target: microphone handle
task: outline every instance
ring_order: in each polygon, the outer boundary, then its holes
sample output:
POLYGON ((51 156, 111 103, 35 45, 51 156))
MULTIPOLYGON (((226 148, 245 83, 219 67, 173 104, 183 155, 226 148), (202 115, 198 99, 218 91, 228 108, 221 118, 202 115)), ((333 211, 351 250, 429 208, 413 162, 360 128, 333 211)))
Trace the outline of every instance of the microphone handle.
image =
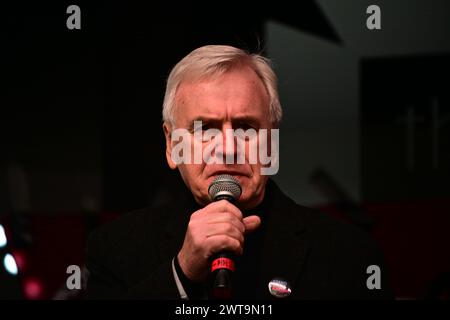
MULTIPOLYGON (((232 295, 232 275, 235 270, 233 254, 225 251, 217 254, 213 257, 211 268, 211 271, 213 275, 213 289, 212 293, 214 299, 231 299, 232 295)), ((235 201, 234 197, 227 195, 219 195, 213 200, 215 201, 226 200, 233 204, 235 201)))
POLYGON ((232 296, 232 277, 234 270, 234 262, 230 253, 225 252, 221 252, 215 255, 212 263, 211 270, 213 277, 213 298, 218 299, 230 299, 232 296))

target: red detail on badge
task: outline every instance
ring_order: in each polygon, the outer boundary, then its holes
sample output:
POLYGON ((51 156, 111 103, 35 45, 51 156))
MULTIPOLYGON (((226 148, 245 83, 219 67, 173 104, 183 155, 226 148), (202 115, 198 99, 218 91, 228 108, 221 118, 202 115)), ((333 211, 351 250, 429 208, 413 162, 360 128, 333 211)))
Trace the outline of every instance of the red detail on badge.
POLYGON ((211 268, 211 272, 213 272, 218 269, 226 269, 230 270, 234 272, 235 271, 234 262, 234 261, 228 258, 220 257, 213 260, 211 268))

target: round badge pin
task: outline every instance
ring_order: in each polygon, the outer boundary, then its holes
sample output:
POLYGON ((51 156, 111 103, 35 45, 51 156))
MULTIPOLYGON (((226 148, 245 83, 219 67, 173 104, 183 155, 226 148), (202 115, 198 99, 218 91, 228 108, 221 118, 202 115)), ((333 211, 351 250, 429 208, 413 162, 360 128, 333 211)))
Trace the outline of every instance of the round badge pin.
POLYGON ((283 298, 287 297, 292 293, 289 283, 283 279, 279 278, 274 278, 269 282, 268 287, 270 293, 274 296, 278 298, 283 298))

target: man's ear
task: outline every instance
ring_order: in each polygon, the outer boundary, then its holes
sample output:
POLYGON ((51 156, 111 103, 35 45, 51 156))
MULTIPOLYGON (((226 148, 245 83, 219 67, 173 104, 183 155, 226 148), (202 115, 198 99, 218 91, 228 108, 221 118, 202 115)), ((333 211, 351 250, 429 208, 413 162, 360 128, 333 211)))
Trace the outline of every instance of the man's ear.
POLYGON ((172 130, 171 125, 164 121, 163 126, 163 130, 165 135, 166 145, 166 159, 169 166, 173 170, 177 168, 177 167, 176 163, 172 160, 171 154, 172 156, 172 141, 171 136, 172 130))

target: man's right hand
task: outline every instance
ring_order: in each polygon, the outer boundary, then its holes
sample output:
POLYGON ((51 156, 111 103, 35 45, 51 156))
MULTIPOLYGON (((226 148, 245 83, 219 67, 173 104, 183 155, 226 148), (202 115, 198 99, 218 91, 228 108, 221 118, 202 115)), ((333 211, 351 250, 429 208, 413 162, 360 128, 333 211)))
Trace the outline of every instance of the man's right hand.
POLYGON ((194 282, 204 281, 209 273, 211 256, 222 251, 227 251, 239 255, 243 255, 244 235, 257 229, 261 222, 260 218, 255 215, 243 218, 242 212, 236 206, 225 200, 213 202, 201 209, 193 213, 190 218, 183 245, 177 256, 181 269, 187 278, 194 282))

